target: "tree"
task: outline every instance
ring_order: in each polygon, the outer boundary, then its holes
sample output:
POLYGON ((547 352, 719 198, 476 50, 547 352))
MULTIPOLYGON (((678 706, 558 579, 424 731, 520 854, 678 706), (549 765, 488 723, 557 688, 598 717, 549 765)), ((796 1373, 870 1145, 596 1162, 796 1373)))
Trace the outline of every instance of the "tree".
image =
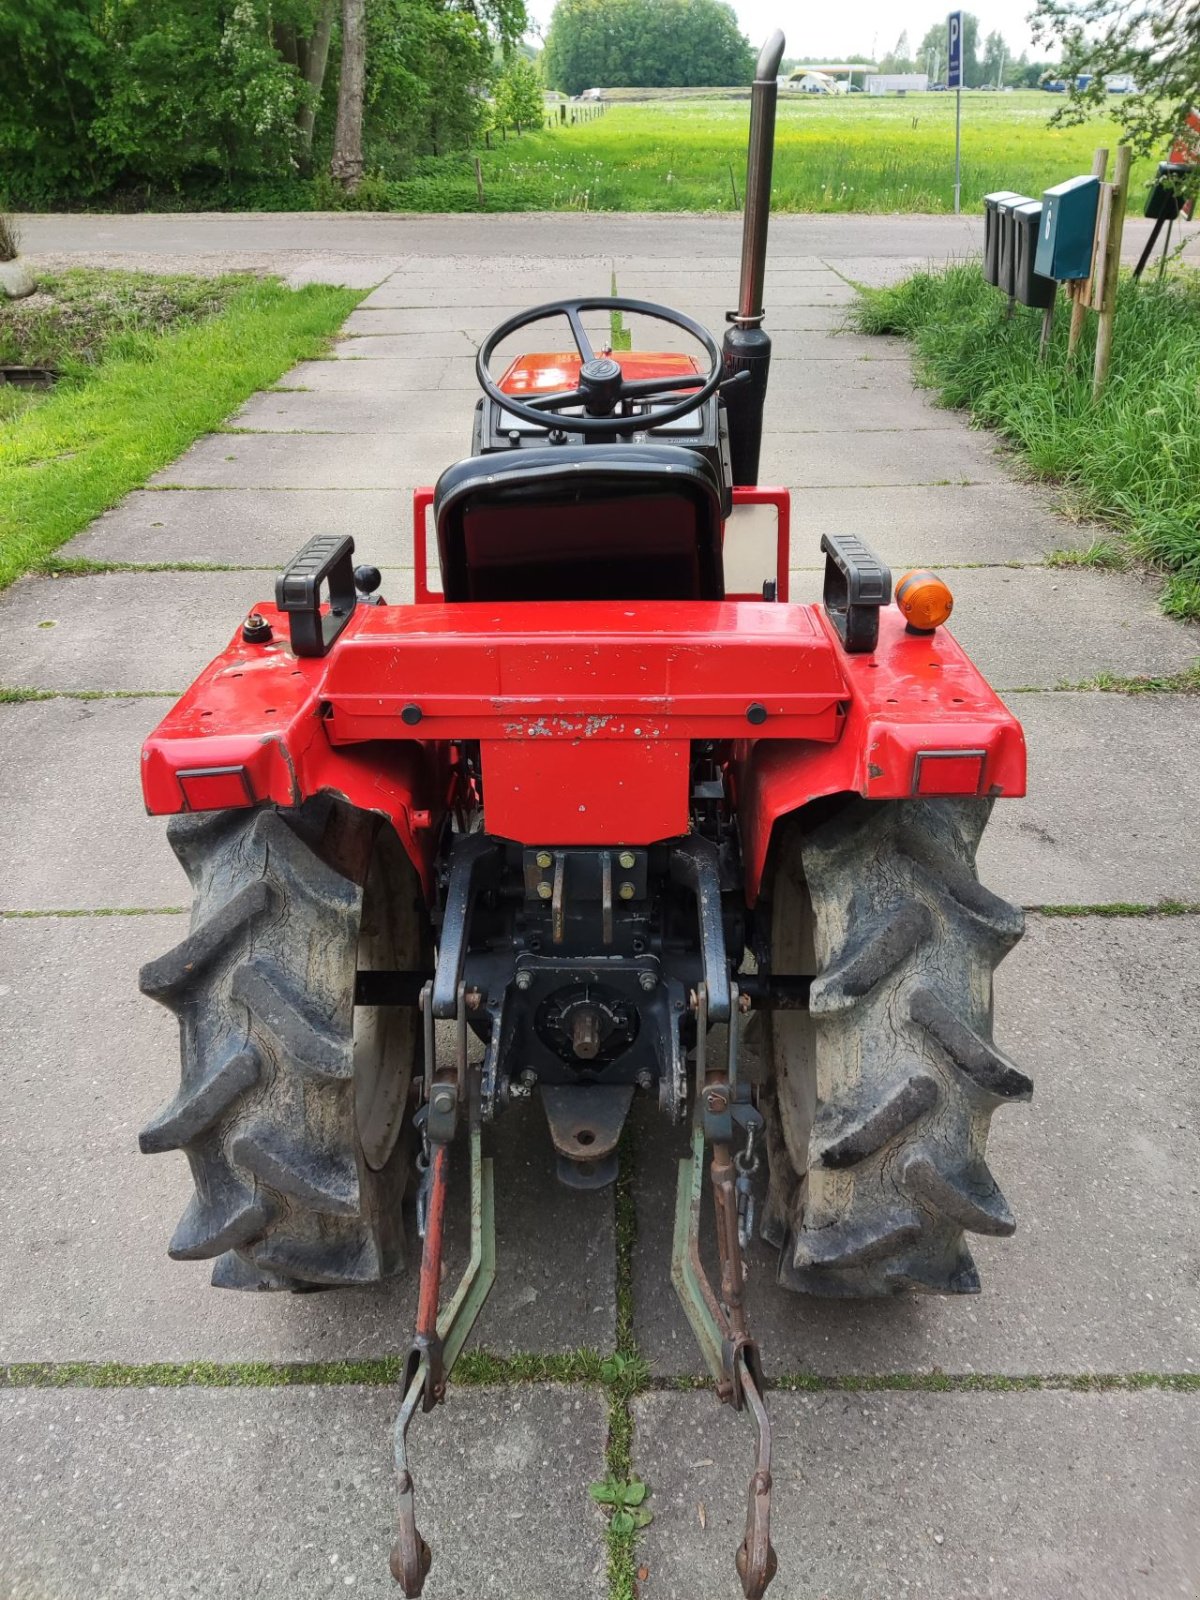
POLYGON ((546 36, 542 70, 547 84, 574 95, 591 86, 685 86, 747 83, 753 76, 754 52, 739 30, 732 7, 717 0, 558 0, 546 36))
POLYGON ((1002 35, 997 31, 992 31, 986 38, 981 68, 982 73, 981 82, 998 87, 1002 84, 1004 68, 1008 57, 1008 49, 1002 35))
POLYGON ((330 168, 330 176, 350 194, 357 189, 363 174, 363 130, 366 76, 366 27, 365 0, 342 0, 342 31, 337 114, 330 168))
MULTIPOLYGON (((1194 162, 1200 162, 1200 135, 1187 131, 1189 113, 1200 107, 1200 8, 1183 0, 1038 0, 1032 19, 1035 39, 1060 46, 1062 53, 1061 75, 1067 84, 1067 98, 1051 119, 1054 123, 1079 124, 1098 111, 1119 118, 1126 140, 1138 154, 1165 157, 1175 140, 1182 137, 1194 162), (1108 95, 1106 79, 1118 75, 1131 77, 1137 92, 1114 97, 1108 95), (1082 89, 1077 81, 1081 73, 1091 77, 1082 89)), ((1198 174, 1190 186, 1196 191, 1198 174)))
POLYGON ((494 98, 494 113, 497 126, 514 127, 518 130, 536 128, 542 124, 544 113, 543 88, 537 69, 525 58, 515 53, 505 67, 496 83, 494 98))
POLYGON ((913 62, 909 53, 909 43, 907 31, 902 31, 892 52, 882 58, 879 64, 879 71, 886 73, 909 73, 913 71, 913 62))

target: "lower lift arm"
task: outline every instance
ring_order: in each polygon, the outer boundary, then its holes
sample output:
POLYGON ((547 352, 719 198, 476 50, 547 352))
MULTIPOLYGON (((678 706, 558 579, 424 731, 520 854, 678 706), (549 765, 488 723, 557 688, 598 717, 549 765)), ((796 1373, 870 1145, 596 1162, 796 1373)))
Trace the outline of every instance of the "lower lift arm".
POLYGON ((727 1064, 724 1072, 707 1071, 707 993, 701 984, 697 999, 698 1035, 696 1053, 697 1093, 691 1157, 680 1163, 671 1277, 716 1385, 718 1398, 736 1410, 748 1409, 756 1430, 755 1468, 750 1481, 744 1538, 735 1559, 746 1600, 761 1600, 777 1569, 777 1557, 770 1540, 771 1460, 771 1426, 763 1401, 763 1378, 757 1346, 748 1331, 744 1301, 743 1229, 739 1224, 739 1183, 731 1148, 734 1125, 745 1126, 751 1149, 761 1127, 761 1118, 736 1080, 737 996, 734 989, 727 1064), (715 1292, 701 1263, 699 1237, 706 1145, 712 1144, 711 1176, 721 1274, 720 1294, 715 1292))
MULTIPOLYGON (((406 1366, 404 1399, 395 1423, 394 1449, 397 1484, 396 1531, 390 1561, 391 1571, 406 1597, 420 1596, 431 1562, 431 1550, 416 1527, 413 1480, 407 1457, 407 1433, 418 1408, 428 1412, 445 1398, 446 1381, 491 1290, 496 1268, 492 1162, 482 1156, 478 1069, 467 1068, 465 1027, 459 1030, 458 1060, 454 1074, 435 1074, 431 985, 427 985, 421 999, 425 1025, 426 1061, 426 1100, 423 1133, 428 1142, 428 1168, 419 1213, 424 1225, 416 1333, 406 1366), (468 1102, 471 1226, 471 1257, 453 1298, 439 1316, 438 1305, 442 1266, 449 1147, 456 1130, 459 1107, 468 1102)), ((464 1003, 460 984, 458 1000, 460 1011, 464 1003)))

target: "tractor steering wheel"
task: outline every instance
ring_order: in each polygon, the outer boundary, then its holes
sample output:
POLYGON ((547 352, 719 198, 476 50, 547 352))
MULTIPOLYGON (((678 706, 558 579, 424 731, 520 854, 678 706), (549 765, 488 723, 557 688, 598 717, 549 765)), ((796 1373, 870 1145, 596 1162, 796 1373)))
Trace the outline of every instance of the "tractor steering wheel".
POLYGON ((722 352, 713 336, 701 325, 684 314, 658 304, 625 298, 597 297, 554 301, 523 312, 494 327, 477 353, 476 370, 480 386, 493 403, 526 422, 554 427, 553 413, 582 404, 584 413, 562 420, 559 426, 590 438, 612 438, 651 425, 656 427, 675 420, 700 407, 721 386, 724 376, 722 352), (684 330, 703 346, 710 359, 707 376, 696 373, 626 381, 619 363, 609 354, 596 354, 581 321, 581 313, 593 310, 626 312, 652 317, 684 330), (490 374, 490 359, 501 341, 529 325, 554 315, 567 318, 581 361, 579 388, 542 395, 527 401, 502 392, 490 374), (615 414, 624 401, 651 400, 679 390, 689 391, 680 401, 654 412, 653 417, 615 414))

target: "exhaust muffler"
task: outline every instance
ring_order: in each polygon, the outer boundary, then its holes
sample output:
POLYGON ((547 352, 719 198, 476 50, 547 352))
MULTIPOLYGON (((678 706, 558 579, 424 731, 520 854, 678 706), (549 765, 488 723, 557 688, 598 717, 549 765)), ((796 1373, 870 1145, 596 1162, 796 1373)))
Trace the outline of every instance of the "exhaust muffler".
POLYGON ((748 371, 750 377, 727 392, 732 472, 735 486, 757 485, 762 434, 762 423, 771 356, 771 337, 761 328, 764 315, 763 297, 778 86, 777 76, 785 45, 783 32, 777 29, 763 46, 758 59, 751 95, 750 127, 745 192, 738 310, 726 314, 729 325, 722 343, 726 376, 748 371))

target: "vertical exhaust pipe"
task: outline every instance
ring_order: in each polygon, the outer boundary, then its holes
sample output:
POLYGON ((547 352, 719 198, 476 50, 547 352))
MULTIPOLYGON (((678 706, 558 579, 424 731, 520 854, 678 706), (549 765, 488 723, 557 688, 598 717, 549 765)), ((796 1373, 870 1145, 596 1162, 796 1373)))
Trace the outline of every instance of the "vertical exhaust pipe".
POLYGON ((763 46, 758 59, 751 95, 750 129, 744 204, 740 284, 737 310, 726 315, 730 324, 723 341, 724 366, 727 377, 745 371, 751 376, 727 393, 732 472, 735 485, 752 486, 758 483, 763 414, 771 355, 771 337, 761 328, 764 315, 763 298, 778 84, 777 76, 785 45, 784 33, 777 29, 763 46))

